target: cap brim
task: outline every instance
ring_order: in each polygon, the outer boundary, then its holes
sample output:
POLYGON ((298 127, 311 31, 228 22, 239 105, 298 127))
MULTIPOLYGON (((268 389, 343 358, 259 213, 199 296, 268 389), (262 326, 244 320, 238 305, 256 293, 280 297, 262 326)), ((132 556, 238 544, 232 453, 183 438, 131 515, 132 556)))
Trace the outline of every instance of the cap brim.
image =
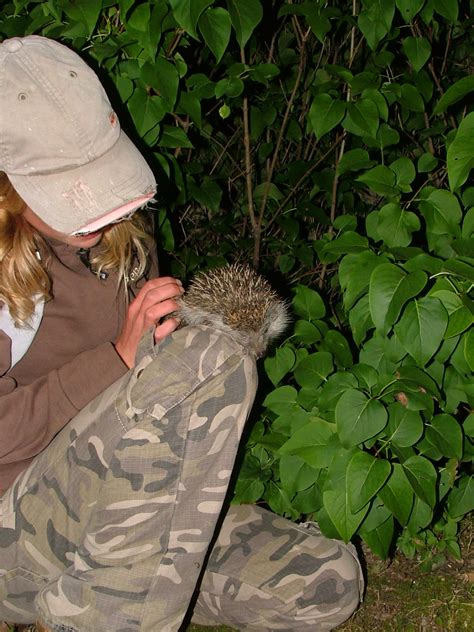
POLYGON ((46 174, 18 175, 8 175, 13 186, 31 210, 53 229, 66 234, 89 232, 100 228, 127 215, 153 197, 156 190, 156 183, 152 171, 139 151, 122 131, 115 145, 99 158, 81 166, 70 170, 46 174))

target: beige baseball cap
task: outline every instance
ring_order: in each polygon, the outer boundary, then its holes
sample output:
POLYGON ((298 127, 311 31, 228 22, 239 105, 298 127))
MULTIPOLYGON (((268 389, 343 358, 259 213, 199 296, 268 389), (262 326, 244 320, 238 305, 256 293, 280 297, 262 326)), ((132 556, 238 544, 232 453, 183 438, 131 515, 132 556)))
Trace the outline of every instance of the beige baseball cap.
POLYGON ((142 206, 155 195, 156 184, 153 174, 142 155, 121 129, 118 119, 96 74, 78 55, 62 44, 44 37, 32 35, 22 38, 7 39, 0 43, 0 169, 6 173, 14 187, 29 207, 46 223, 57 231, 68 234, 91 232, 120 219, 142 206))

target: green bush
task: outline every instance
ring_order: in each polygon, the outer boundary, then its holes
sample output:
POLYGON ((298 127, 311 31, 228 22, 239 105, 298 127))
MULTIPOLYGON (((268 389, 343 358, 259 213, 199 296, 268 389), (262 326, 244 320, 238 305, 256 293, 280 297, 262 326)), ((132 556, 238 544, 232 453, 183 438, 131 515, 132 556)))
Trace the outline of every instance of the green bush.
POLYGON ((474 487, 469 468, 473 458, 474 344, 472 288, 474 276, 474 187, 468 181, 474 161, 474 114, 471 107, 474 79, 471 73, 473 33, 467 0, 366 0, 349 2, 262 0, 49 1, 13 0, 0 8, 0 35, 10 36, 39 33, 61 40, 83 54, 115 91, 115 104, 126 129, 147 149, 161 181, 157 218, 161 247, 168 253, 170 270, 179 277, 235 258, 250 260, 291 295, 296 320, 288 337, 265 362, 264 400, 248 440, 235 494, 236 502, 264 502, 277 512, 295 519, 308 515, 318 521, 325 534, 349 540, 358 534, 378 556, 386 557, 394 544, 410 557, 417 553, 430 559, 448 553, 458 557, 458 521, 474 507, 474 487))

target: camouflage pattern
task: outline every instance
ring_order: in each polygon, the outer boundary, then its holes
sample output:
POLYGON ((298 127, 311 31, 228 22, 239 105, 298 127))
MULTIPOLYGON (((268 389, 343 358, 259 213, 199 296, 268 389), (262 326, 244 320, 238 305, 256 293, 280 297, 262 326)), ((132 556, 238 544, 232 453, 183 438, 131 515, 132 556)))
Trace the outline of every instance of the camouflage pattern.
MULTIPOLYGON (((236 341, 205 326, 182 328, 154 348, 150 336, 142 342, 137 366, 80 412, 0 499, 0 620, 30 623, 37 619, 51 631, 174 631, 179 629, 197 586, 225 497, 242 430, 255 394, 257 379, 255 361, 236 341)), ((225 519, 207 565, 195 609, 196 621, 223 622, 241 629, 270 630, 329 630, 349 616, 358 604, 360 567, 347 546, 311 533, 265 511, 250 507, 232 507, 225 519)))
POLYGON ((225 624, 239 630, 305 632, 331 630, 349 618, 362 599, 363 577, 355 549, 352 545, 326 538, 314 524, 297 525, 258 506, 230 506, 208 561, 193 615, 193 622, 205 625, 225 624))

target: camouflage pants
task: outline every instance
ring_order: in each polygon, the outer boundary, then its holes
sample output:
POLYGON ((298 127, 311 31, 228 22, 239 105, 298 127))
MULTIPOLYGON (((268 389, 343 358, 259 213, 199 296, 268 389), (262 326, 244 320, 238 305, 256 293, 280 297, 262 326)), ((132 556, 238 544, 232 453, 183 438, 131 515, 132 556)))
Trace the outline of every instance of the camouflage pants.
POLYGON ((208 559, 207 554, 222 508, 242 429, 253 401, 256 387, 255 362, 237 343, 204 327, 188 327, 179 331, 155 348, 145 341, 137 367, 114 384, 77 415, 0 499, 0 619, 26 624, 38 618, 49 630, 67 632, 122 632, 178 630, 199 585, 193 620, 200 623, 224 623, 238 629, 261 630, 330 630, 350 616, 360 599, 361 572, 353 549, 253 506, 231 507, 225 517, 208 559))

